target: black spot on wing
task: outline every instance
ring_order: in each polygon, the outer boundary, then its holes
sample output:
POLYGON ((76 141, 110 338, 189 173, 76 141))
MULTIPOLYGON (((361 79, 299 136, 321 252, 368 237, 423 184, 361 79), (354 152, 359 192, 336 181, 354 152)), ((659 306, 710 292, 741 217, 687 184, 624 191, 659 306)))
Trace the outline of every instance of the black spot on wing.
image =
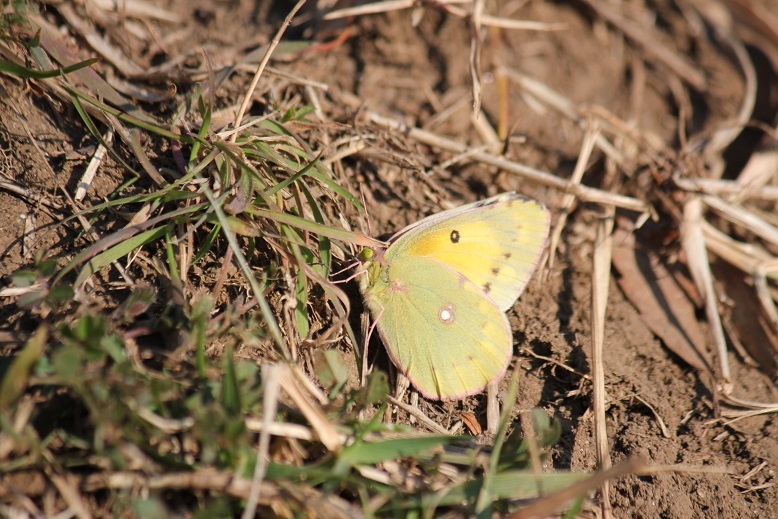
POLYGON ((497 276, 500 272, 500 268, 498 267, 494 267, 491 269, 491 273, 495 276, 497 276))
POLYGON ((483 285, 483 291, 488 294, 492 288, 491 283, 492 282, 488 282, 483 285))
POLYGON ((451 231, 450 238, 451 242, 455 244, 459 242, 461 237, 459 231, 455 229, 451 231))

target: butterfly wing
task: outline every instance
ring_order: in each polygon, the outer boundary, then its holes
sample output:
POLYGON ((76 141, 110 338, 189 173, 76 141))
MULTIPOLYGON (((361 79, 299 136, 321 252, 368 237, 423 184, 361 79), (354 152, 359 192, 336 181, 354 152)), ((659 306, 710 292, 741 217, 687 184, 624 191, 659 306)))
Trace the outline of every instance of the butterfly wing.
POLYGON ((460 399, 482 391, 489 382, 502 377, 512 356, 513 339, 508 320, 498 306, 476 285, 450 268, 428 259, 407 256, 397 258, 387 266, 371 265, 374 270, 373 283, 361 282, 366 302, 377 321, 377 327, 393 362, 411 381, 421 394, 429 398, 444 400, 460 399))
POLYGON ((478 286, 503 310, 510 308, 523 291, 538 263, 546 244, 549 230, 550 214, 542 204, 513 193, 506 193, 483 201, 467 205, 428 217, 405 229, 393 238, 392 244, 386 252, 386 260, 389 265, 401 257, 426 258, 446 266, 461 274, 478 286))

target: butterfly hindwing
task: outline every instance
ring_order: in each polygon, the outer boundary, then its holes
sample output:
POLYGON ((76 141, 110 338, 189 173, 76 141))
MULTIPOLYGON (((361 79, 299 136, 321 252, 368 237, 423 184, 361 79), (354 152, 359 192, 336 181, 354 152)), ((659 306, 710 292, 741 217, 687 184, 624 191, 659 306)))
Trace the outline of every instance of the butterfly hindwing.
POLYGON ((488 382, 501 378, 512 356, 512 335, 506 315, 474 284, 453 270, 423 258, 402 257, 392 262, 373 287, 365 290, 366 301, 374 315, 378 316, 377 327, 393 361, 408 377, 421 394, 429 398, 446 400, 457 399, 482 391, 488 382))

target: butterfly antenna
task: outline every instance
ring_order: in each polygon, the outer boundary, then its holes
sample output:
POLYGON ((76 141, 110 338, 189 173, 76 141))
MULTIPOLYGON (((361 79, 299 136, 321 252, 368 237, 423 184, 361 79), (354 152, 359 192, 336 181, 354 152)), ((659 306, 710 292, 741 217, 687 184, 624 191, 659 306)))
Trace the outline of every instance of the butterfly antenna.
POLYGON ((367 271, 363 269, 356 272, 352 275, 345 279, 341 281, 339 281, 335 284, 345 283, 350 281, 354 279, 358 276, 362 274, 367 272, 367 271))
POLYGON ((346 266, 339 270, 331 272, 329 275, 334 276, 338 275, 359 265, 359 260, 355 260, 353 261, 348 263, 346 266))
MULTIPOLYGON (((347 279, 332 281, 333 284, 341 284, 346 283, 352 280, 361 274, 362 274, 368 271, 365 269, 358 269, 351 275, 347 279)), ((347 270, 358 267, 362 264, 358 261, 355 261, 336 273, 331 274, 336 275, 346 271, 347 270)))

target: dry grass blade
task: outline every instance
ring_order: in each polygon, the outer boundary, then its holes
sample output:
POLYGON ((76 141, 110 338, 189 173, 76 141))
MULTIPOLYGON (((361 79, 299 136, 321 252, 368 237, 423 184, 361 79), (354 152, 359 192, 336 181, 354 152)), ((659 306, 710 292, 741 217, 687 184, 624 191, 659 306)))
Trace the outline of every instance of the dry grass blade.
POLYGON ((566 503, 591 491, 602 486, 606 482, 628 474, 641 472, 646 465, 642 460, 632 458, 609 469, 599 471, 587 479, 572 485, 564 490, 540 499, 507 516, 510 519, 525 519, 549 517, 566 503))
MULTIPOLYGON (((596 240, 594 246, 591 321, 593 400, 596 450, 599 467, 607 471, 611 465, 610 452, 608 447, 605 406, 606 393, 605 388, 605 369, 603 361, 604 336, 610 278, 613 237, 614 218, 612 208, 605 217, 598 223, 596 240)), ((610 488, 606 479, 601 487, 602 495, 601 505, 603 518, 611 517, 610 488)))
POLYGON ((661 43, 662 39, 645 26, 640 26, 627 20, 597 0, 584 0, 584 2, 597 12, 597 14, 620 30, 626 36, 639 45, 648 54, 666 66, 681 78, 697 90, 704 91, 708 85, 703 73, 690 61, 676 52, 667 48, 661 43))
MULTIPOLYGON (((590 124, 583 116, 581 109, 568 98, 550 88, 549 86, 534 78, 512 69, 504 68, 500 71, 520 86, 524 94, 555 110, 584 128, 588 128, 590 124)), ((595 139, 598 148, 602 150, 611 160, 621 165, 626 162, 620 151, 600 133, 597 133, 595 139)))
MULTIPOLYGON (((731 122, 716 129, 713 135, 704 137, 705 145, 704 151, 705 155, 711 158, 710 162, 719 163, 717 169, 712 172, 713 177, 719 178, 723 172, 724 163, 720 156, 726 149, 741 133, 743 128, 749 124, 753 116, 758 93, 758 78, 754 63, 745 45, 733 32, 730 18, 721 16, 722 12, 720 8, 712 3, 693 0, 692 3, 696 9, 713 28, 716 38, 729 48, 743 74, 745 85, 745 92, 740 101, 740 106, 737 113, 731 122)), ((688 149, 695 149, 696 145, 692 144, 688 149)))
MULTIPOLYGON (((247 430, 259 433, 266 430, 270 435, 311 442, 316 441, 316 437, 310 428, 299 424, 289 423, 272 422, 266 426, 263 418, 247 418, 245 422, 247 430)), ((341 444, 347 442, 347 436, 341 433, 340 440, 341 444)))
POLYGON ((20 400, 16 406, 15 413, 12 418, 12 429, 0 432, 0 460, 4 460, 8 459, 9 455, 16 447, 16 437, 22 433, 29 422, 32 414, 35 409, 34 400, 26 396, 20 400))
MULTIPOLYGON (((487 389, 487 409, 486 413, 487 419, 487 432, 493 435, 497 433, 499 424, 500 414, 500 409, 498 397, 498 381, 493 381, 488 384, 487 389)), ((515 369, 519 370, 518 364, 515 369)))
POLYGON ((748 200, 755 200, 774 201, 778 200, 778 186, 768 185, 761 185, 753 186, 739 181, 699 178, 685 178, 675 174, 673 181, 679 188, 690 193, 694 193, 707 194, 722 197, 733 197, 739 200, 741 203, 748 200))
POLYGON ((74 11, 72 4, 63 3, 58 6, 59 12, 67 21, 72 28, 76 29, 98 54, 102 56, 114 66, 125 76, 129 77, 142 75, 145 71, 137 64, 129 60, 121 49, 115 47, 99 33, 90 23, 90 19, 74 11))
MULTIPOLYGON (((42 17, 35 17, 31 19, 40 29, 40 44, 47 53, 58 62, 67 64, 79 62, 78 56, 72 52, 57 28, 42 17)), ((119 93, 92 68, 85 68, 77 71, 69 75, 69 79, 73 78, 85 86, 91 93, 115 106, 132 106, 131 101, 119 93)), ((69 101, 69 95, 62 87, 62 79, 48 79, 44 81, 61 99, 69 101)), ((131 112, 140 117, 148 117, 138 109, 131 112)), ((95 110, 91 115, 102 116, 102 112, 95 110)))
POLYGON ((334 10, 327 13, 323 16, 323 20, 332 20, 354 16, 360 16, 383 13, 398 10, 407 9, 412 7, 417 3, 416 0, 387 0, 383 1, 368 3, 362 5, 334 10))
MULTIPOLYGON (((567 222, 569 216, 575 208, 576 198, 573 194, 566 193, 562 199, 559 215, 550 235, 549 244, 548 265, 549 269, 553 268, 556 255, 556 251, 559 240, 567 222)), ((595 128, 587 128, 587 129, 575 167, 570 180, 571 183, 580 184, 587 167, 595 142, 599 135, 599 131, 595 128)))
MULTIPOLYGON (((147 476, 132 472, 117 472, 106 474, 100 474, 79 478, 81 488, 85 491, 94 491, 103 489, 126 490, 137 488, 146 488, 152 490, 187 490, 220 492, 242 499, 248 499, 252 485, 251 479, 238 477, 233 473, 224 472, 211 469, 202 469, 198 471, 178 473, 172 472, 157 476, 147 476)), ((326 517, 341 518, 358 518, 364 516, 359 510, 337 496, 322 493, 303 484, 293 488, 286 488, 279 484, 265 483, 261 485, 260 503, 267 507, 275 507, 284 512, 289 512, 288 503, 300 504, 311 516, 314 512, 326 517)))
POLYGON ((88 0, 87 3, 105 11, 112 12, 119 10, 119 14, 140 18, 148 18, 163 21, 174 24, 180 24, 183 20, 179 15, 169 10, 161 8, 153 4, 140 0, 136 0, 118 5, 111 0, 88 0))
POLYGON ((484 0, 474 0, 473 5, 471 37, 469 60, 469 64, 471 79, 471 85, 473 100, 473 115, 475 116, 481 112, 481 104, 482 98, 480 53, 481 35, 481 22, 484 6, 484 0))
POLYGON ((742 226, 775 245, 778 245, 778 228, 765 221, 746 209, 729 204, 718 198, 708 195, 702 195, 702 201, 717 213, 731 222, 742 226))
POLYGON ((704 296, 706 315, 717 352, 723 385, 722 389, 725 394, 731 393, 731 377, 727 354, 726 342, 718 309, 718 298, 715 291, 702 228, 702 211, 703 203, 700 198, 694 197, 687 201, 684 206, 681 231, 683 247, 686 255, 689 268, 698 290, 704 296))
POLYGON ((57 474, 50 474, 49 478, 67 504, 74 515, 80 519, 88 519, 92 517, 85 504, 77 487, 77 478, 74 476, 65 476, 57 474))
MULTIPOLYGON (((518 30, 546 31, 563 30, 567 28, 567 24, 559 23, 550 23, 521 20, 515 20, 476 12, 483 9, 475 6, 472 11, 461 8, 454 4, 461 3, 461 0, 436 0, 433 5, 442 9, 446 12, 459 17, 465 18, 470 17, 479 19, 478 26, 488 26, 498 28, 518 30)), ((363 16, 413 8, 419 4, 418 0, 384 0, 335 10, 328 12, 323 16, 323 20, 333 20, 355 16, 363 16)), ((475 0, 474 4, 478 6, 479 0, 475 0)))
POLYGON ((40 204, 46 207, 51 207, 55 209, 61 209, 61 204, 40 194, 34 193, 15 182, 12 181, 0 180, 0 189, 1 189, 25 199, 32 203, 40 204))
POLYGON ((106 146, 110 146, 113 140, 114 131, 110 129, 103 138, 105 145, 99 144, 97 149, 93 157, 81 178, 78 186, 76 192, 72 198, 76 201, 82 201, 86 195, 88 189, 92 182, 97 171, 105 157, 106 151, 106 146))
POLYGON ((431 419, 417 407, 409 405, 396 398, 391 396, 387 396, 387 401, 396 406, 420 420, 425 425, 437 433, 447 435, 451 433, 448 430, 441 426, 436 422, 431 419))
POLYGON ((770 263, 774 258, 762 249, 751 244, 745 243, 734 239, 703 219, 700 223, 706 247, 712 252, 732 265, 736 267, 745 273, 751 274, 757 271, 761 265, 770 263))
POLYGON ((283 390, 292 400, 295 405, 310 423, 317 437, 330 452, 337 452, 343 447, 341 436, 319 407, 312 402, 300 387, 299 378, 304 378, 304 375, 296 376, 293 372, 291 367, 286 365, 279 365, 279 376, 283 390))
POLYGON ((721 280, 730 298, 734 298, 729 318, 730 328, 729 332, 735 346, 740 341, 761 370, 770 375, 775 374, 778 367, 778 311, 769 283, 778 277, 775 266, 777 261, 762 248, 735 240, 723 233, 708 222, 703 221, 701 225, 707 249, 732 267, 738 269, 745 274, 740 276, 736 271, 729 274, 722 268, 717 269, 724 272, 721 280), (757 301, 752 297, 755 288, 757 296, 757 301))
POLYGON ((721 416, 729 419, 721 421, 727 425, 730 425, 744 419, 751 418, 763 415, 778 413, 778 403, 766 404, 758 402, 745 401, 727 396, 724 401, 732 405, 748 408, 745 410, 738 410, 726 409, 722 410, 721 416))
POLYGON ((277 411, 282 367, 278 365, 267 365, 263 365, 263 378, 265 382, 263 394, 263 416, 262 421, 263 427, 261 431, 257 448, 257 461, 255 465, 251 488, 247 502, 242 515, 242 519, 247 519, 255 516, 256 508, 260 498, 261 487, 265 476, 270 459, 269 453, 270 437, 270 426, 274 422, 277 411))
MULTIPOLYGON (((646 212, 649 208, 648 204, 634 198, 572 183, 550 174, 489 153, 474 151, 469 156, 474 160, 520 176, 526 180, 557 189, 561 191, 574 194, 581 200, 619 207, 639 212, 646 212)), ((404 134, 420 142, 455 153, 467 153, 471 148, 454 141, 417 128, 410 128, 401 123, 369 111, 364 113, 369 121, 378 125, 404 134)))
MULTIPOLYGON (((287 16, 268 47, 261 61, 258 66, 251 83, 247 90, 242 103, 235 117, 233 127, 238 128, 251 101, 254 91, 265 68, 273 52, 278 45, 284 33, 295 15, 305 3, 306 0, 299 0, 297 4, 293 7, 287 16)), ((236 142, 238 134, 236 131, 231 138, 231 142, 236 142)))
POLYGON ((764 310, 768 315, 774 333, 778 334, 778 310, 768 285, 768 278, 771 277, 775 278, 778 273, 778 260, 772 260, 758 265, 754 272, 755 287, 760 301, 764 310))

